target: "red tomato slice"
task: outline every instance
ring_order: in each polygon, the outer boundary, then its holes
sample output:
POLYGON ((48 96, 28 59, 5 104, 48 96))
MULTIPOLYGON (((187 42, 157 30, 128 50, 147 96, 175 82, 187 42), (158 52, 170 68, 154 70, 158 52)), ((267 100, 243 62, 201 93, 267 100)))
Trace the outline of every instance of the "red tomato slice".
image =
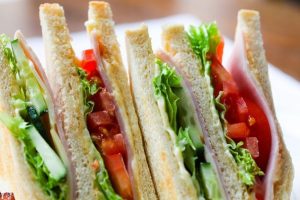
POLYGON ((224 46, 224 39, 222 36, 222 38, 216 49, 216 56, 220 63, 222 63, 223 52, 224 46))
POLYGON ((95 111, 100 111, 104 110, 108 111, 111 115, 114 115, 115 106, 112 95, 108 92, 107 93, 106 89, 102 89, 102 90, 98 92, 94 95, 91 98, 94 103, 95 103, 94 110, 95 111))
POLYGON ((90 75, 93 74, 97 72, 97 64, 94 52, 93 53, 93 49, 87 49, 89 50, 84 50, 82 53, 82 60, 81 65, 83 69, 87 72, 88 76, 92 76, 90 75))
POLYGON ((244 94, 243 96, 248 108, 249 114, 249 115, 255 119, 255 123, 251 126, 250 127, 250 136, 252 137, 256 137, 258 140, 259 153, 259 157, 255 159, 259 167, 264 171, 266 170, 270 154, 272 142, 272 140, 270 128, 268 120, 263 110, 254 102, 248 98, 244 94))
POLYGON ((247 137, 244 141, 244 147, 249 150, 250 153, 253 158, 258 158, 259 156, 259 150, 258 141, 257 137, 247 137))
POLYGON ((119 153, 121 153, 124 158, 126 157, 126 149, 124 139, 122 134, 117 134, 110 138, 103 139, 102 142, 101 147, 104 155, 111 155, 119 153))
POLYGON ((227 127, 227 136, 233 139, 242 139, 248 137, 250 133, 250 131, 245 122, 240 122, 242 123, 228 124, 227 127))
POLYGON ((244 122, 248 120, 249 112, 248 113, 248 108, 246 104, 246 103, 242 97, 238 98, 237 97, 236 103, 236 107, 237 113, 239 120, 239 121, 243 121, 244 122))
POLYGON ((230 73, 225 70, 225 69, 215 56, 214 55, 212 59, 211 72, 212 82, 214 89, 214 96, 217 97, 220 91, 224 91, 224 97, 225 95, 234 94, 238 95, 238 90, 236 85, 230 73))
POLYGON ((97 112, 89 113, 87 117, 87 123, 89 130, 93 130, 92 131, 98 130, 100 126, 106 126, 115 124, 113 119, 109 114, 107 111, 99 111, 97 112))
POLYGON ((110 179, 117 193, 124 199, 133 199, 133 195, 131 187, 131 184, 128 173, 125 166, 122 156, 120 153, 112 155, 104 156, 105 164, 106 167, 109 174, 110 179))
POLYGON ((113 112, 115 110, 115 106, 114 104, 112 95, 104 89, 100 93, 100 99, 101 99, 100 103, 103 110, 107 110, 109 112, 113 112))

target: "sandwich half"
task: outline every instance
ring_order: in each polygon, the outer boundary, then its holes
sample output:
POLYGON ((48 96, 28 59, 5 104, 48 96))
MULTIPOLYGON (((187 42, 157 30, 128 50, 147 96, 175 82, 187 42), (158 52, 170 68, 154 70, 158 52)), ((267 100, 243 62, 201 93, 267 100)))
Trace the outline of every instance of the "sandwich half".
POLYGON ((65 141, 64 134, 58 126, 53 105, 53 100, 47 79, 39 62, 34 54, 26 43, 21 32, 17 31, 13 40, 4 35, 0 35, 0 75, 1 79, 0 90, 0 111, 1 133, 0 141, 1 163, 1 172, 4 178, 9 184, 16 199, 38 199, 42 200, 47 199, 68 199, 73 198, 72 174, 72 166, 68 154, 63 147, 65 141))
POLYGON ((162 35, 162 42, 163 50, 159 51, 154 56, 146 26, 136 30, 127 31, 126 39, 131 87, 141 127, 145 140, 147 154, 159 197, 163 199, 195 199, 199 198, 212 199, 288 199, 290 195, 293 176, 293 170, 291 160, 282 138, 281 130, 276 119, 268 77, 267 64, 263 48, 260 30, 259 14, 255 11, 241 10, 238 16, 238 21, 235 45, 229 64, 229 72, 222 66, 223 40, 215 23, 203 24, 198 27, 191 27, 187 32, 182 25, 173 25, 164 27, 162 35), (209 163, 212 167, 210 172, 203 173, 202 163, 209 163), (193 135, 193 125, 186 122, 198 120, 198 128, 193 135), (197 144, 200 138, 204 148, 199 152, 197 144), (189 92, 190 100, 182 94, 182 90, 189 92), (196 149, 195 154, 191 153, 190 149, 196 149))
POLYGON ((46 60, 48 69, 47 74, 51 83, 51 87, 55 96, 55 106, 59 111, 58 115, 66 136, 69 149, 75 168, 75 177, 78 190, 78 199, 156 199, 157 197, 144 151, 142 138, 129 89, 127 78, 122 62, 119 47, 114 31, 114 23, 112 19, 112 13, 108 3, 92 1, 89 5, 88 20, 85 24, 92 43, 92 49, 83 51, 81 59, 76 58, 71 45, 70 35, 65 20, 63 8, 57 4, 44 4, 40 6, 40 17, 46 53, 46 60))
POLYGON ((198 111, 189 83, 185 81, 182 73, 179 69, 175 69, 173 64, 168 60, 163 52, 158 52, 155 56, 153 53, 147 27, 143 26, 135 30, 130 30, 126 32, 126 43, 129 65, 129 70, 132 92, 145 141, 145 146, 151 169, 156 187, 160 199, 224 199, 225 195, 217 170, 214 156, 211 151, 211 147, 207 142, 207 132, 201 125, 203 120, 198 111))

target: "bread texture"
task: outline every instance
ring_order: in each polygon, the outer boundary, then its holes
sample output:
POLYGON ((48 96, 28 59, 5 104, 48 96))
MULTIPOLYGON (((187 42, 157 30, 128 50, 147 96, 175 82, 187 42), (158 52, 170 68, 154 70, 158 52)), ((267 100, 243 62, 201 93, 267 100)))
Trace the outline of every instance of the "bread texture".
POLYGON ((131 85, 131 89, 136 109, 138 114, 139 122, 144 138, 146 151, 151 170, 154 180, 158 195, 160 199, 197 199, 197 194, 192 182, 191 177, 186 170, 179 165, 180 162, 183 163, 175 154, 176 149, 167 130, 165 128, 162 117, 155 99, 153 86, 152 82, 155 75, 155 57, 152 51, 151 42, 148 34, 148 30, 146 26, 143 26, 135 30, 130 30, 126 32, 126 44, 129 66, 129 72, 131 85))
POLYGON ((134 187, 135 199, 147 199, 152 200, 157 199, 157 196, 150 172, 147 162, 141 132, 139 127, 136 113, 133 104, 132 96, 131 95, 127 75, 122 60, 118 42, 116 36, 114 29, 114 23, 112 19, 112 12, 108 3, 99 1, 89 1, 88 21, 86 23, 87 30, 91 37, 95 34, 99 43, 101 43, 103 51, 101 55, 103 63, 103 68, 106 75, 109 79, 112 93, 122 119, 123 124, 125 131, 124 135, 127 139, 128 143, 127 147, 131 151, 130 165, 132 173, 132 182, 134 187))
POLYGON ((170 25, 163 28, 162 41, 163 50, 172 57, 172 59, 180 69, 184 77, 190 84, 190 88, 194 98, 196 106, 200 112, 200 118, 204 120, 201 123, 202 128, 206 133, 205 142, 212 150, 212 158, 216 161, 218 170, 221 174, 221 178, 224 188, 226 194, 229 199, 248 199, 249 197, 247 190, 237 174, 238 168, 234 159, 229 151, 218 115, 214 107, 214 103, 211 99, 211 95, 212 89, 205 76, 200 74, 201 63, 196 57, 191 48, 185 31, 183 25, 170 25))
MULTIPOLYGON (((13 192, 16 199, 32 200, 45 200, 50 199, 43 191, 39 183, 35 180, 33 172, 27 162, 24 155, 23 146, 21 142, 15 138, 9 130, 2 124, 0 124, 0 153, 1 158, 0 162, 1 168, 1 174, 8 183, 12 191, 8 192, 13 192)), ((16 79, 12 72, 7 59, 4 55, 2 48, 0 48, 0 78, 1 82, 0 87, 0 112, 5 112, 12 116, 16 115, 11 101, 13 96, 18 93, 19 89, 17 84, 16 79)))
POLYGON ((40 7, 40 18, 44 43, 46 52, 47 74, 54 97, 54 102, 58 121, 57 123, 61 125, 65 134, 68 147, 67 151, 71 152, 71 158, 75 165, 75 176, 77 188, 77 199, 104 199, 104 196, 98 187, 96 181, 96 173, 93 169, 93 163, 99 155, 99 153, 94 146, 86 126, 85 120, 82 90, 79 77, 76 68, 78 65, 73 49, 72 49, 70 37, 65 18, 63 8, 57 4, 42 4, 40 7))
POLYGON ((240 10, 238 14, 238 20, 237 29, 241 30, 244 37, 245 47, 248 64, 248 68, 250 73, 254 79, 256 85, 258 89, 262 90, 270 108, 273 113, 276 125, 278 135, 279 139, 279 150, 278 159, 276 167, 275 180, 273 188, 274 193, 273 195, 273 199, 290 199, 290 195, 292 188, 292 184, 294 173, 293 167, 290 155, 287 149, 283 140, 281 127, 276 117, 276 115, 272 95, 268 72, 268 65, 265 54, 262 37, 260 29, 260 17, 258 12, 253 10, 240 10))

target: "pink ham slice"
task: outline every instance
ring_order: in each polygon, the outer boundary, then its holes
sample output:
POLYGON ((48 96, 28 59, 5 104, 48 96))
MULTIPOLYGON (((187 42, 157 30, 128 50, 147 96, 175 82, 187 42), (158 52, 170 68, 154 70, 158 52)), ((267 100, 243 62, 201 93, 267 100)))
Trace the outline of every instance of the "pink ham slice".
POLYGON ((247 91, 247 93, 251 93, 252 99, 256 104, 260 106, 266 115, 268 120, 271 132, 271 139, 272 137, 271 146, 271 150, 269 159, 268 163, 262 183, 263 188, 259 188, 256 190, 262 192, 262 196, 266 199, 273 199, 273 193, 274 173, 276 168, 277 158, 279 146, 278 141, 279 141, 277 131, 273 114, 267 102, 263 92, 261 88, 256 80, 249 70, 246 54, 244 36, 241 30, 237 30, 234 46, 230 59, 226 66, 228 66, 231 73, 238 86, 240 91, 247 91))
POLYGON ((60 155, 63 159, 64 164, 68 167, 68 176, 67 183, 69 187, 69 192, 68 197, 71 199, 75 199, 76 197, 77 186, 75 178, 73 174, 75 174, 75 167, 72 163, 71 156, 71 152, 67 149, 69 149, 64 133, 62 126, 61 128, 60 117, 56 114, 56 110, 54 108, 54 103, 53 99, 54 99, 48 80, 42 67, 37 57, 27 43, 23 35, 19 30, 15 34, 15 38, 18 39, 24 52, 27 57, 32 63, 34 67, 33 72, 44 92, 45 92, 48 109, 50 124, 52 126, 54 126, 54 128, 58 134, 61 140, 62 144, 59 141, 53 140, 55 147, 62 149, 61 145, 65 146, 64 147, 66 155, 60 155), (68 158, 66 159, 63 158, 68 158))

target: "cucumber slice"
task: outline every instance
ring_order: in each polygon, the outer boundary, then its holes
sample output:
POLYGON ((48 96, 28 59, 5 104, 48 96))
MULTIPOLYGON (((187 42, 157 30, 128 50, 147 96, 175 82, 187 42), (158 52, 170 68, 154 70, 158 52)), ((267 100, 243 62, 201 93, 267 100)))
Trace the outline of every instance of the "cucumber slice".
POLYGON ((16 59, 18 66, 19 76, 20 76, 18 81, 24 89, 26 98, 35 108, 37 110, 38 114, 40 114, 46 110, 47 110, 47 106, 43 95, 43 92, 33 72, 28 59, 24 53, 22 48, 19 43, 18 40, 13 40, 11 43, 12 49, 16 59))
POLYGON ((56 180, 60 180, 62 178, 66 176, 66 169, 62 162, 55 152, 54 151, 41 136, 38 132, 34 126, 29 126, 26 130, 26 131, 33 143, 36 149, 41 156, 46 166, 50 173, 50 177, 51 177, 56 180))
POLYGON ((32 106, 28 106, 26 109, 28 114, 29 122, 31 122, 37 130, 50 146, 53 147, 53 142, 50 131, 50 126, 48 123, 48 121, 49 119, 45 121, 45 117, 47 117, 48 113, 44 113, 40 115, 37 113, 36 109, 32 106))
POLYGON ((217 178, 213 168, 212 167, 210 163, 200 163, 200 171, 203 183, 205 195, 206 199, 221 200, 222 198, 222 196, 220 192, 221 191, 219 186, 217 178))

